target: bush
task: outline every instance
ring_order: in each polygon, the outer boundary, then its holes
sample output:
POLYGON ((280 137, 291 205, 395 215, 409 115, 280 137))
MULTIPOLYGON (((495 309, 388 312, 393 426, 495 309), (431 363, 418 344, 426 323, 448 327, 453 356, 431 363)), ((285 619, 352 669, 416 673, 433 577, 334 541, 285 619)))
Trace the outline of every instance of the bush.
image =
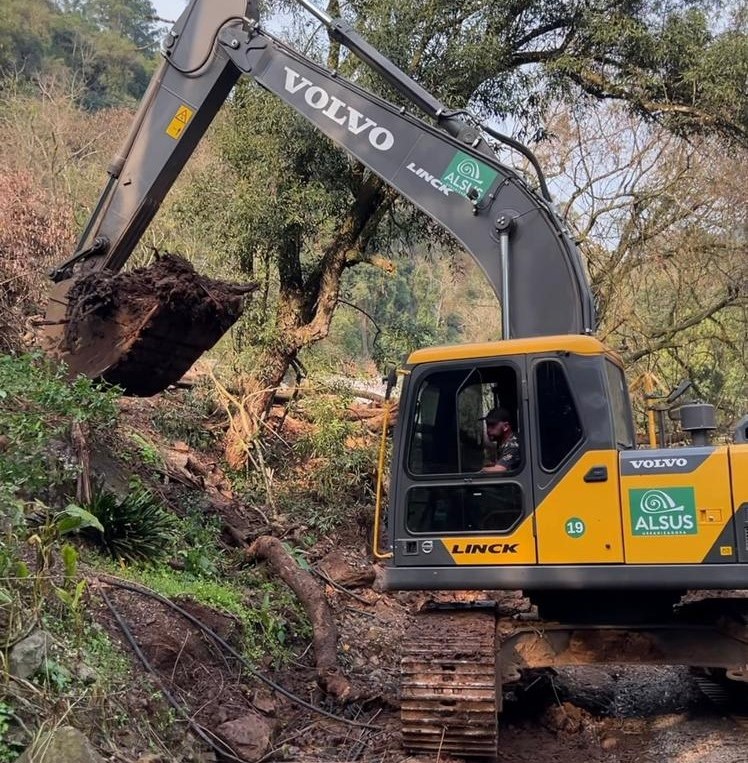
POLYGON ((91 501, 84 507, 103 525, 103 532, 90 528, 85 529, 82 534, 100 547, 114 559, 132 561, 140 560, 149 561, 157 559, 171 548, 174 535, 175 517, 164 509, 152 493, 139 484, 134 484, 127 496, 121 499, 111 492, 101 489, 97 489, 91 501))
POLYGON ((292 488, 289 495, 279 497, 283 503, 304 514, 304 520, 308 525, 324 532, 329 532, 351 517, 355 507, 372 501, 377 448, 375 439, 369 438, 360 423, 347 420, 341 415, 350 400, 338 395, 308 401, 306 410, 314 425, 313 430, 295 443, 295 450, 306 459, 306 483, 292 488))
POLYGON ((111 425, 118 415, 115 401, 120 393, 114 388, 105 388, 82 376, 70 383, 65 368, 38 353, 0 356, 0 470, 0 493, 42 498, 55 487, 64 484, 78 475, 78 467, 65 445, 72 423, 87 424, 93 431, 111 425))
POLYGON ((155 427, 164 435, 172 441, 183 441, 193 448, 206 451, 215 444, 217 439, 213 431, 207 428, 207 424, 216 412, 218 406, 211 389, 207 385, 199 384, 176 399, 165 396, 153 414, 152 421, 155 427))

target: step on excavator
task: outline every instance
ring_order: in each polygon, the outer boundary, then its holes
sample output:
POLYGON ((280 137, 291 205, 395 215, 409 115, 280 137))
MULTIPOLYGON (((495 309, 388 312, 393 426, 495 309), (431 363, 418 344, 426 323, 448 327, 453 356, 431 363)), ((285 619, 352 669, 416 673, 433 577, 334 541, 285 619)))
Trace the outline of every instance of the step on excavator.
POLYGON ((385 531, 380 533, 382 502, 377 502, 373 553, 385 562, 385 584, 390 590, 474 591, 472 602, 423 608, 402 648, 402 742, 407 749, 492 758, 497 752, 503 689, 530 669, 597 663, 687 665, 736 684, 748 681, 748 603, 738 589, 748 589, 748 416, 738 423, 731 444, 711 445, 715 409, 702 403, 680 406, 681 427, 693 437, 689 447, 636 449, 632 411, 621 358, 595 338, 595 308, 580 253, 554 208, 540 166, 530 150, 463 111, 451 111, 358 35, 346 21, 332 18, 308 0, 297 0, 337 40, 381 76, 412 108, 398 107, 316 64, 263 29, 255 0, 191 0, 162 43, 163 60, 146 93, 123 148, 109 166, 109 180, 70 260, 56 268, 47 322, 54 347, 74 371, 120 383, 128 394, 152 394, 170 384, 238 318, 248 286, 202 282, 184 262, 168 259, 129 292, 124 265, 210 123, 242 74, 275 95, 448 231, 476 261, 501 301, 502 341, 416 350, 403 368, 385 531), (501 469, 487 467, 487 428, 499 410, 512 434, 514 454, 501 469), (533 603, 532 618, 505 617, 496 605, 496 592, 521 590, 533 603), (535 170, 533 183, 498 160, 495 145, 518 150, 535 170), (192 308, 206 291, 222 309, 192 308), (189 289, 172 288, 174 277, 189 289))

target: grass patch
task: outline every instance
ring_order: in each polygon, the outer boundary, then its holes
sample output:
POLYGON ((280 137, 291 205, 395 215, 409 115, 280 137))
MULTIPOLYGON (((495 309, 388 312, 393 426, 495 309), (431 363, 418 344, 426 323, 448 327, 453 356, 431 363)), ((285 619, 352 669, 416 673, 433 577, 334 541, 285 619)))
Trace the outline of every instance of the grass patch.
POLYGON ((170 599, 184 597, 235 617, 242 626, 242 650, 246 658, 254 664, 259 664, 269 657, 275 666, 285 665, 293 657, 292 643, 311 638, 311 628, 302 609, 291 592, 284 587, 270 582, 260 581, 250 573, 245 572, 238 578, 247 585, 192 575, 163 566, 151 567, 114 567, 107 561, 102 566, 109 569, 113 575, 141 584, 170 599))
POLYGON ((182 394, 180 399, 163 398, 161 403, 156 409, 151 419, 153 424, 159 432, 171 441, 183 441, 193 448, 200 450, 208 450, 217 443, 216 433, 206 426, 215 415, 218 407, 211 388, 201 383, 182 394))

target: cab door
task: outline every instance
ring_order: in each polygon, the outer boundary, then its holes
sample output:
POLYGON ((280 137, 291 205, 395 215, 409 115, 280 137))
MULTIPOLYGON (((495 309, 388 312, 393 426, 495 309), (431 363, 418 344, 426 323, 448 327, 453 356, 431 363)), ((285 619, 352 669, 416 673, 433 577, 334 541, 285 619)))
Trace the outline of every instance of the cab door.
POLYGON ((611 402, 610 383, 616 384, 619 394, 626 394, 622 372, 611 364, 610 373, 605 364, 610 362, 602 356, 584 356, 565 353, 531 358, 528 363, 533 441, 532 464, 534 478, 535 524, 538 564, 575 564, 620 563, 624 561, 619 488, 619 453, 614 444, 613 406, 611 402))
POLYGON ((395 564, 399 566, 494 565, 535 564, 536 556, 532 519, 533 498, 532 469, 529 453, 527 404, 522 392, 525 379, 524 356, 435 363, 416 367, 408 381, 408 407, 404 414, 393 499, 395 506, 395 564), (523 457, 518 467, 509 473, 483 472, 491 453, 483 418, 496 405, 510 410, 523 457))

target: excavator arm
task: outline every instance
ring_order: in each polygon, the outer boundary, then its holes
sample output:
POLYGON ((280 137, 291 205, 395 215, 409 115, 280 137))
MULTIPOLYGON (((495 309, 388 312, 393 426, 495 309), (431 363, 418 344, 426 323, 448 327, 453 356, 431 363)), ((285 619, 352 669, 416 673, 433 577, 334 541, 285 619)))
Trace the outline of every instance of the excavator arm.
POLYGON ((70 313, 68 288, 83 275, 121 269, 237 80, 244 74, 281 99, 452 234, 479 264, 502 303, 503 337, 591 333, 595 328, 594 306, 579 252, 552 206, 537 162, 527 149, 480 125, 464 112, 453 113, 339 19, 332 19, 307 0, 298 1, 326 25, 331 35, 381 75, 400 94, 433 121, 433 125, 320 66, 267 33, 260 24, 254 0, 192 0, 162 44, 163 60, 147 91, 125 144, 109 168, 109 181, 71 259, 52 272, 58 285, 51 302, 70 313), (532 190, 518 173, 501 163, 486 138, 487 133, 523 152, 538 170, 542 195, 532 190))

